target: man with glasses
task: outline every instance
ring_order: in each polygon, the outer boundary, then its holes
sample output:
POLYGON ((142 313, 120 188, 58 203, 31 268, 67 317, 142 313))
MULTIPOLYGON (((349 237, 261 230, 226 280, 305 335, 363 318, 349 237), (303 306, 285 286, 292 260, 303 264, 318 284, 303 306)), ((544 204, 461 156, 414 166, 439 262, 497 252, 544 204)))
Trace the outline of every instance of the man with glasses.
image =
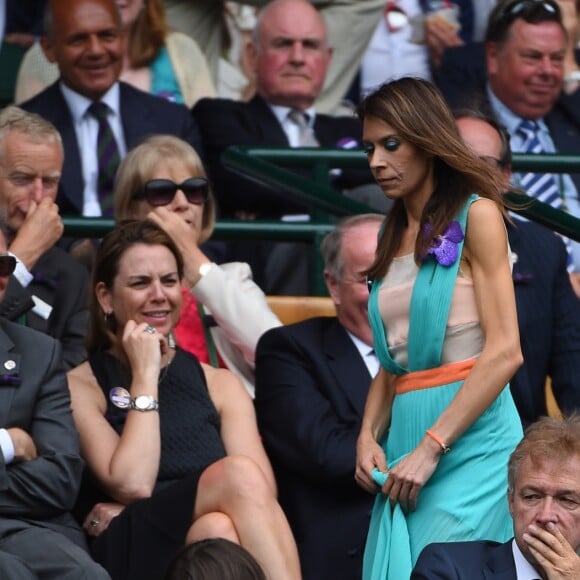
MULTIPOLYGON (((61 345, 53 338, 0 317, 0 458, 0 577, 4 580, 34 580, 40 578, 48 580, 106 580, 110 576, 88 555, 84 534, 70 513, 79 488, 83 466, 80 455, 78 437, 72 420, 68 387, 61 361, 61 345)), ((7 254, 5 219, 0 214, 0 303, 2 303, 10 285, 10 275, 16 267, 16 258, 7 254)))
MULTIPOLYGON (((580 302, 574 294, 566 269, 566 252, 562 240, 551 231, 537 224, 514 219, 513 223, 506 222, 507 233, 514 261, 513 272, 519 331, 524 362, 510 381, 510 388, 519 414, 525 426, 548 413, 545 395, 545 377, 550 376, 553 393, 560 408, 566 414, 580 409, 580 302)), ((508 190, 511 174, 511 153, 507 131, 492 118, 475 111, 464 110, 456 112, 456 122, 461 136, 474 153, 502 171, 508 190)))
POLYGON ((60 135, 53 125, 38 115, 10 106, 0 112, 0 210, 5 216, 9 233, 7 239, 10 253, 17 259, 15 274, 10 280, 0 307, 0 316, 26 325, 61 340, 64 367, 68 369, 80 364, 87 358, 84 343, 88 322, 88 271, 73 258, 55 245, 61 238, 63 226, 55 200, 63 165, 63 148, 60 135))

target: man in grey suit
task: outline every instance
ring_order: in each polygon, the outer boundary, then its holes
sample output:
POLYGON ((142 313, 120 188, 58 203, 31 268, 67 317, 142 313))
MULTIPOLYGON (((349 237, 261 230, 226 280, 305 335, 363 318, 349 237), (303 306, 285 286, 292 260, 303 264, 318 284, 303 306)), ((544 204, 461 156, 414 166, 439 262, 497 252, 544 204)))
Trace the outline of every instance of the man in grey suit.
MULTIPOLYGON (((61 347, 56 340, 36 331, 0 318, 0 460, 0 576, 3 580, 64 579, 107 579, 108 575, 88 554, 83 533, 69 512, 74 504, 79 487, 83 463, 79 454, 78 437, 72 420, 67 382, 61 363, 61 347)), ((4 297, 16 259, 8 255, 3 218, 0 224, 0 302, 4 297)))

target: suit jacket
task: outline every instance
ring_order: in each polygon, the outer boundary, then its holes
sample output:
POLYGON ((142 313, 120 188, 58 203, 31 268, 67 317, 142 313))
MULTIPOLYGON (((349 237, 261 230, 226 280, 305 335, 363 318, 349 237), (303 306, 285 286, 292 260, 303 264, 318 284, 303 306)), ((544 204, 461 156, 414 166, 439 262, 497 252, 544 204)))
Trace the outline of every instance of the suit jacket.
MULTIPOLYGON (((457 108, 479 106, 489 109, 485 88, 487 76, 484 43, 473 43, 463 46, 450 48, 445 51, 442 64, 437 78, 437 82, 447 101, 452 108, 457 108)), ((552 109, 544 118, 557 151, 561 153, 577 153, 580 149, 580 89, 568 95, 562 93, 552 109)), ((570 175, 580 193, 580 172, 570 175)))
MULTIPOLYGON (((120 112, 125 140, 128 150, 134 147, 146 137, 155 134, 172 134, 183 139, 191 144, 201 156, 202 152, 201 139, 197 128, 186 107, 148 94, 120 81, 120 112)), ((60 132, 63 142, 65 154, 65 161, 57 195, 57 201, 62 215, 82 215, 84 180, 82 173, 81 156, 71 115, 57 81, 39 94, 21 105, 26 110, 37 113, 51 121, 60 132)))
POLYGON ((510 382, 514 401, 524 424, 530 423, 547 413, 544 388, 546 376, 550 375, 555 396, 560 408, 566 412, 580 409, 580 310, 580 302, 573 291, 566 269, 566 251, 562 240, 546 228, 533 223, 515 220, 514 225, 507 224, 508 237, 512 249, 518 257, 513 270, 519 330, 524 363, 510 382))
POLYGON ((490 541, 480 541, 437 543, 430 544, 423 549, 411 574, 411 580, 517 580, 515 564, 512 549, 512 540, 503 544, 490 541))
POLYGON ((320 317, 273 329, 264 334, 258 343, 256 363, 256 394, 255 403, 259 427, 277 479, 280 503, 285 512, 297 542, 304 580, 336 579, 347 580, 361 579, 362 557, 374 497, 359 488, 354 479, 356 444, 371 377, 358 351, 342 326, 335 317, 320 317))
MULTIPOLYGON (((208 171, 213 182, 215 195, 223 217, 232 217, 236 210, 241 210, 258 213, 260 217, 274 218, 285 214, 304 213, 309 210, 304 206, 278 194, 272 189, 256 183, 224 168, 221 159, 222 153, 229 147, 234 145, 288 147, 290 146, 286 135, 278 120, 264 99, 258 95, 248 102, 235 101, 226 99, 202 99, 193 107, 193 115, 197 122, 202 135, 208 164, 208 171)), ((355 117, 333 117, 317 113, 314 125, 314 132, 321 147, 335 147, 341 139, 348 138, 360 141, 363 127, 355 117)), ((373 182, 370 171, 358 171, 345 172, 336 182, 337 187, 342 188, 373 182)))
POLYGON ((60 248, 53 247, 40 257, 31 272, 34 277, 28 287, 23 287, 15 277, 11 277, 3 300, 0 304, 0 316, 13 321, 18 321, 23 317, 26 325, 60 340, 62 347, 63 362, 66 369, 76 366, 86 359, 85 341, 88 325, 88 299, 89 277, 87 269, 60 248), (34 306, 33 294, 51 306, 53 310, 47 320, 32 311, 34 306))
POLYGON ((61 346, 54 339, 36 331, 0 318, 0 426, 4 428, 19 427, 28 432, 36 445, 38 456, 35 460, 6 464, 0 452, 0 537, 28 526, 40 526, 62 533, 80 545, 84 545, 84 535, 69 512, 74 504, 79 487, 83 463, 79 454, 79 443, 70 408, 70 400, 66 377, 61 364, 61 346))

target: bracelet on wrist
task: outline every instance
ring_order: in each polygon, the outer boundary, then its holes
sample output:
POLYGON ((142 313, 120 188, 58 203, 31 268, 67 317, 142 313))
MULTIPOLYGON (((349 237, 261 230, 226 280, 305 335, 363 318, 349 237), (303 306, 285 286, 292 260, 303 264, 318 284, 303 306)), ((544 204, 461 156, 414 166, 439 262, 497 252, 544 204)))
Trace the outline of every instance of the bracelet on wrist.
POLYGON ((430 437, 432 439, 439 445, 441 449, 443 454, 448 454, 451 450, 451 448, 443 442, 441 438, 434 433, 434 432, 430 430, 426 430, 426 435, 430 437))

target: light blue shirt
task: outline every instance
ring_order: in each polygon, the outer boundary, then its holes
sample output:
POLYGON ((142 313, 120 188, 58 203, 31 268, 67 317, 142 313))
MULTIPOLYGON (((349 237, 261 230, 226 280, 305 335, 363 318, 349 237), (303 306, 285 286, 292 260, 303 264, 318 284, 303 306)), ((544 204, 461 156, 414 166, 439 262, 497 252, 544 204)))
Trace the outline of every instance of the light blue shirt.
MULTIPOLYGON (((60 83, 60 88, 69 108, 73 121, 74 128, 81 158, 82 172, 84 184, 83 195, 83 208, 82 215, 86 217, 98 217, 102 215, 97 193, 98 173, 97 140, 98 134, 98 120, 87 111, 93 101, 60 83)), ((116 82, 100 100, 108 106, 110 110, 108 120, 116 140, 121 158, 126 155, 126 145, 124 137, 120 113, 120 86, 116 82)))
MULTIPOLYGON (((523 119, 515 114, 496 97, 488 84, 487 89, 488 99, 499 122, 505 126, 510 136, 510 146, 513 153, 525 153, 524 145, 525 141, 524 137, 516 132, 523 119)), ((556 178, 559 184, 560 193, 568 213, 580 218, 580 204, 578 192, 569 174, 556 174, 556 178)), ((556 153, 557 151, 548 128, 543 119, 536 119, 540 129, 538 137, 543 149, 547 153, 556 153)), ((571 241, 574 265, 574 271, 580 271, 580 243, 571 241)), ((513 184, 519 187, 521 174, 514 173, 512 177, 513 184)))

